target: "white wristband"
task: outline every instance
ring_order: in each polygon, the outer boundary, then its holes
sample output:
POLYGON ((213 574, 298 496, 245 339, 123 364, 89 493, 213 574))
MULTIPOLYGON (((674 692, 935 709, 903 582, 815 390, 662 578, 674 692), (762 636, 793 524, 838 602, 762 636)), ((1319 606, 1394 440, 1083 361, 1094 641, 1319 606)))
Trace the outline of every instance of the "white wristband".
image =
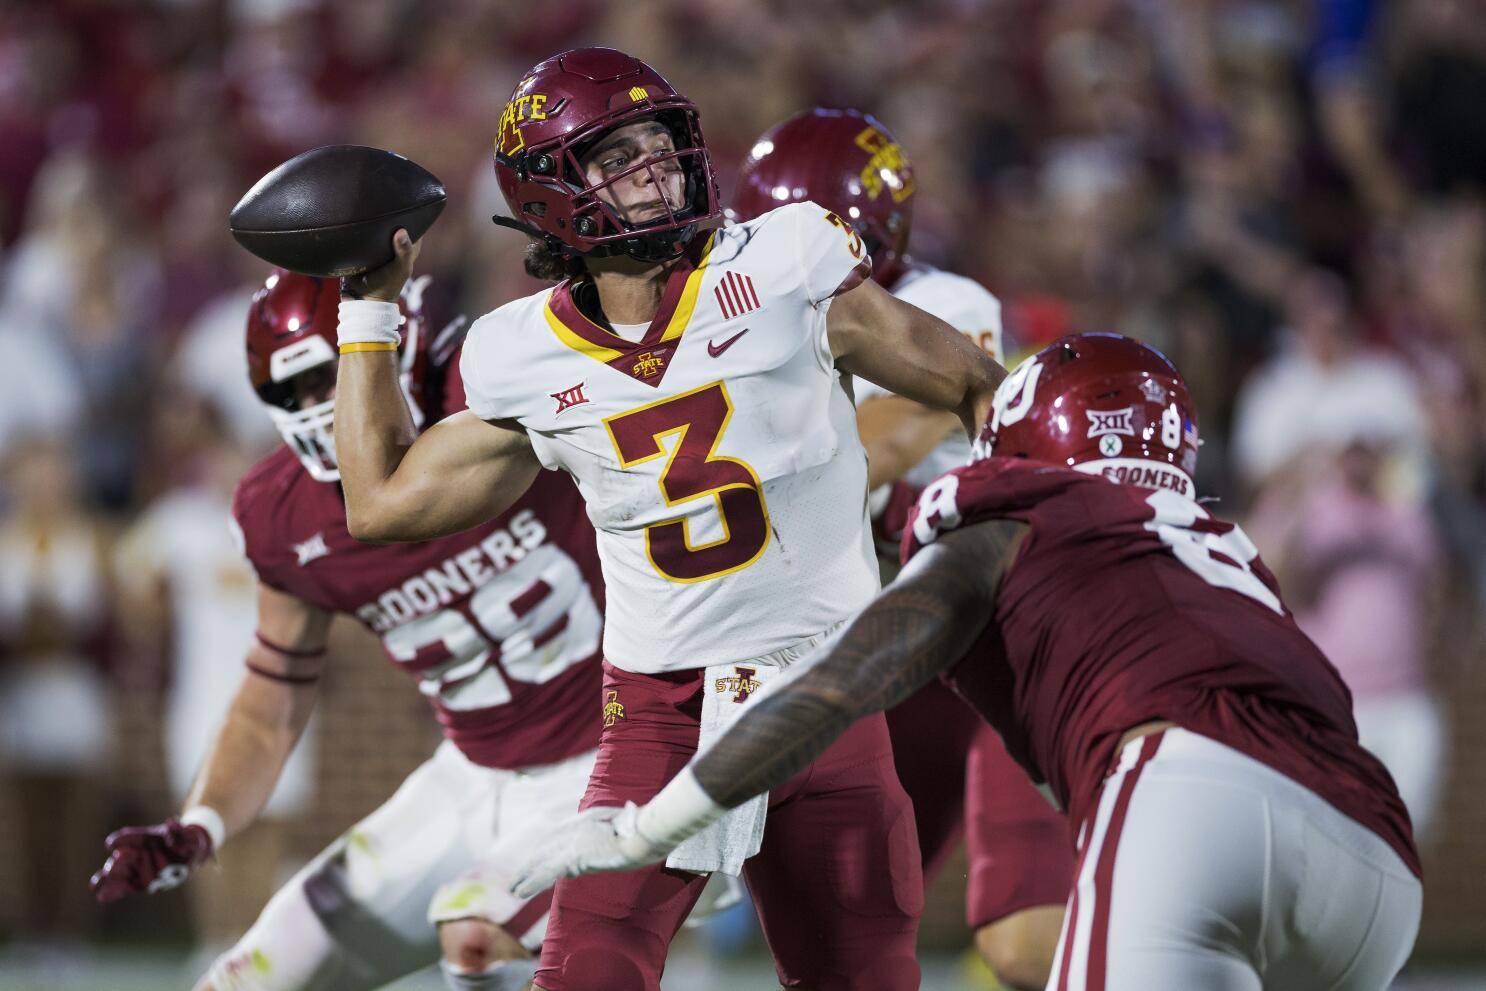
POLYGON ((398 329, 404 321, 399 304, 394 301, 364 300, 342 300, 339 305, 338 316, 338 343, 343 351, 347 345, 366 344, 391 345, 394 349, 402 340, 398 329))
POLYGON ((226 839, 226 830, 225 823, 221 815, 211 807, 200 805, 187 808, 180 816, 180 822, 184 825, 197 825, 203 828, 211 839, 213 856, 219 851, 226 839))
POLYGON ((668 850, 721 818, 728 810, 709 797, 699 783, 692 769, 688 765, 648 803, 640 809, 635 827, 640 836, 658 848, 668 850))

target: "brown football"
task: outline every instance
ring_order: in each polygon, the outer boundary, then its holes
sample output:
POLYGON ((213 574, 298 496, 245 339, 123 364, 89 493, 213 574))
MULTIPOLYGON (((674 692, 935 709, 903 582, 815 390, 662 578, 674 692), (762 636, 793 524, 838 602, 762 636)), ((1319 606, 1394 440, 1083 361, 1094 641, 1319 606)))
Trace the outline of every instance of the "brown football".
POLYGON ((444 186, 435 176, 405 157, 389 151, 354 145, 331 145, 312 149, 285 162, 260 179, 242 198, 230 213, 230 230, 235 239, 251 253, 271 264, 310 276, 332 278, 358 274, 381 266, 393 258, 392 237, 397 228, 406 228, 414 240, 420 238, 438 218, 448 198, 444 186))

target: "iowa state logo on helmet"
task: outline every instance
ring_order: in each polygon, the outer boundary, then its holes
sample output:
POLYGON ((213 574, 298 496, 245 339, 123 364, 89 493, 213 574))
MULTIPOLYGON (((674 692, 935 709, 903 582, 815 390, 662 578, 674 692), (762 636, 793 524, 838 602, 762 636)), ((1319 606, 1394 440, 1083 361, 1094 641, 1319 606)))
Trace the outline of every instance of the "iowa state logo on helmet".
POLYGON ((506 104, 499 121, 495 146, 496 154, 510 156, 521 150, 525 144, 520 128, 524 122, 543 120, 560 109, 563 101, 559 100, 556 105, 552 105, 548 94, 522 92, 535 82, 535 77, 528 77, 519 84, 510 101, 506 104))
POLYGON ((899 145, 875 127, 869 125, 855 136, 854 143, 871 156, 860 174, 860 179, 864 189, 871 199, 876 200, 885 188, 889 190, 895 203, 900 203, 916 192, 912 167, 899 145))

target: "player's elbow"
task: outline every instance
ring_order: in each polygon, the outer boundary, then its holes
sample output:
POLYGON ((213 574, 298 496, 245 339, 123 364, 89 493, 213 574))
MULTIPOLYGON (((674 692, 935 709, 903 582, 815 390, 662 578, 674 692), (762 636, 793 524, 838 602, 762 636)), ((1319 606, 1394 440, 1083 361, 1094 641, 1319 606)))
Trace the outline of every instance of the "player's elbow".
POLYGON ((347 530, 354 539, 367 543, 380 544, 416 539, 416 535, 411 535, 406 523, 394 515, 378 509, 375 504, 355 504, 348 498, 346 518, 347 530))

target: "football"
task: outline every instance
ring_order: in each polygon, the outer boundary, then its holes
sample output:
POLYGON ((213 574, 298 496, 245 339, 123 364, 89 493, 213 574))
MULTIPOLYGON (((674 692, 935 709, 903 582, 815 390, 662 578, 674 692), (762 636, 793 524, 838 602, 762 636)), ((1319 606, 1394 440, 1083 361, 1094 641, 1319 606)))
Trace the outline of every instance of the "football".
POLYGON ((331 145, 313 149, 288 160, 261 178, 231 210, 229 225, 233 237, 252 254, 276 266, 310 276, 334 278, 358 274, 382 266, 393 258, 392 237, 398 228, 406 228, 415 242, 429 229, 444 208, 447 196, 443 183, 424 168, 394 152, 356 145, 331 145))

